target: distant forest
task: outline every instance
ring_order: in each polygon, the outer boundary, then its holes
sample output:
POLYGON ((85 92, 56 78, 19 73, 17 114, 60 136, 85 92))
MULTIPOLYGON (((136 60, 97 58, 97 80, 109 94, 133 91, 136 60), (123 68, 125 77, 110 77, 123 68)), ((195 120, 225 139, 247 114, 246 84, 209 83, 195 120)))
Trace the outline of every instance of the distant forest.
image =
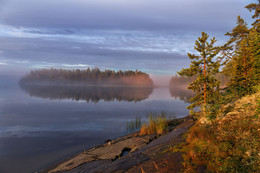
POLYGON ((108 70, 102 71, 98 68, 94 68, 92 69, 88 68, 84 70, 78 70, 80 69, 75 70, 53 69, 48 69, 34 70, 30 72, 20 80, 20 84, 70 84, 99 85, 107 85, 140 86, 149 86, 149 87, 153 86, 153 82, 149 75, 143 72, 139 71, 120 71, 122 70, 116 71, 108 70))
MULTIPOLYGON (((191 77, 175 75, 175 76, 172 77, 170 81, 170 85, 169 83, 170 88, 177 88, 188 89, 186 88, 190 85, 189 84, 196 80, 196 76, 191 76, 191 77)), ((215 77, 219 82, 220 80, 220 87, 223 88, 226 86, 230 79, 230 77, 226 76, 227 75, 221 73, 217 73, 215 76, 215 77)))
MULTIPOLYGON (((186 103, 190 103, 190 99, 195 96, 195 93, 193 91, 189 90, 188 89, 189 84, 196 80, 196 76, 191 76, 191 77, 175 75, 175 76, 172 77, 169 84, 169 90, 172 97, 177 98, 186 102, 186 103)), ((226 76, 226 75, 219 73, 218 73, 215 75, 216 79, 220 81, 220 87, 224 89, 229 81, 229 77, 226 76)))

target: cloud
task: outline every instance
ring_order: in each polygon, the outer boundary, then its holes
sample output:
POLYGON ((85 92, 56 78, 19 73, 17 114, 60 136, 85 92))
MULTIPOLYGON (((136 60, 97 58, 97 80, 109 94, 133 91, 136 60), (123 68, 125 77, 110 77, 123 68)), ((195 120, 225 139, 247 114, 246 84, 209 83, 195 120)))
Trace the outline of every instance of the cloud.
POLYGON ((94 68, 94 66, 86 64, 67 64, 53 63, 49 63, 43 62, 45 63, 35 64, 30 67, 33 68, 39 69, 44 68, 61 68, 66 69, 66 68, 70 69, 74 68, 72 69, 81 69, 90 68, 94 68))
POLYGON ((4 62, 0 62, 0 65, 8 65, 8 64, 4 62))
POLYGON ((99 32, 90 34, 86 40, 68 40, 65 38, 54 39, 42 38, 24 38, 0 37, 0 50, 4 50, 1 55, 6 59, 0 58, 3 62, 12 64, 12 68, 17 67, 27 69, 27 71, 36 68, 85 68, 89 67, 91 68, 98 67, 102 69, 123 70, 134 70, 136 69, 151 73, 167 74, 176 72, 179 68, 180 64, 188 64, 186 53, 186 49, 192 48, 194 43, 193 36, 189 35, 183 36, 173 35, 170 37, 162 34, 156 37, 155 33, 150 33, 142 32, 129 34, 124 32, 104 33, 104 31, 100 33, 99 32), (95 41, 97 36, 99 40, 104 40, 99 42, 95 41))
POLYGON ((10 25, 18 27, 35 27, 58 28, 97 29, 142 30, 211 30, 215 31, 224 30, 231 27, 236 16, 240 14, 248 16, 245 9, 243 7, 248 3, 243 1, 233 0, 228 1, 224 0, 214 1, 216 0, 162 0, 158 1, 152 0, 115 0, 111 1, 105 0, 54 0, 37 1, 35 0, 8 0, 2 7, 3 11, 0 11, 0 20, 2 24, 10 25))
POLYGON ((250 18, 250 13, 243 7, 248 3, 241 0, 221 0, 217 1, 213 0, 161 0, 159 1, 153 0, 46 0, 42 1, 38 0, 0 0, 0 50, 2 51, 0 61, 3 68, 11 70, 18 69, 29 70, 35 68, 75 68, 98 67, 102 69, 125 70, 136 69, 155 74, 174 74, 183 67, 188 67, 189 61, 186 55, 189 52, 193 53, 194 43, 201 31, 208 32, 211 37, 216 36, 219 45, 225 41, 224 33, 231 30, 235 23, 236 16, 240 14, 246 18, 250 18))

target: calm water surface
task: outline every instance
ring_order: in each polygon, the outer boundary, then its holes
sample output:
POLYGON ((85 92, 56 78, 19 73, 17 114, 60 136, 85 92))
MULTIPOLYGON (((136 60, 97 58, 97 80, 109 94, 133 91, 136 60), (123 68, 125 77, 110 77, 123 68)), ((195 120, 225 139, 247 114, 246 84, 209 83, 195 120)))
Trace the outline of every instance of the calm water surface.
POLYGON ((75 153, 96 145, 102 144, 107 139, 111 139, 129 133, 129 124, 137 119, 146 120, 148 112, 166 112, 177 117, 182 117, 187 115, 189 111, 185 108, 189 105, 183 101, 184 94, 177 92, 169 92, 168 88, 143 89, 139 88, 113 88, 91 87, 87 88, 81 87, 49 86, 39 86, 35 87, 25 86, 20 87, 16 81, 3 84, 0 83, 0 172, 14 173, 33 172, 50 165, 75 153))

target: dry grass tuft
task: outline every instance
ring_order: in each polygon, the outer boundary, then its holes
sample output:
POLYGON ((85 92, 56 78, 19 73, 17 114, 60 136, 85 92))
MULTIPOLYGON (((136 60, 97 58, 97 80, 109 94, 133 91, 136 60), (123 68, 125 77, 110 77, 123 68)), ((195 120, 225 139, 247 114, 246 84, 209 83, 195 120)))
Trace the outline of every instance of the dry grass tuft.
POLYGON ((168 130, 168 122, 166 117, 165 114, 158 115, 150 113, 149 115, 149 119, 148 124, 143 124, 140 130, 140 135, 159 134, 157 135, 160 135, 166 133, 168 130))

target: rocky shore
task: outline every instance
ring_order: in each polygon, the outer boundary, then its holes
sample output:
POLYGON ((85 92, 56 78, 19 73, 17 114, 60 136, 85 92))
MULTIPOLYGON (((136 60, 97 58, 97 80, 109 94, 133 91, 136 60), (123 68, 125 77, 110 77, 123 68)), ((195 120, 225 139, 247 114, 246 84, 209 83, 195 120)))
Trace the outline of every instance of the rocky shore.
POLYGON ((85 151, 67 160, 60 164, 55 165, 41 172, 56 173, 60 172, 73 173, 92 173, 127 172, 131 173, 142 172, 176 172, 181 171, 182 165, 182 158, 181 153, 173 153, 167 149, 183 141, 182 135, 195 123, 190 115, 184 118, 173 120, 169 123, 169 132, 163 135, 159 136, 155 134, 150 135, 140 136, 138 132, 134 133, 109 141, 102 145, 85 151))

